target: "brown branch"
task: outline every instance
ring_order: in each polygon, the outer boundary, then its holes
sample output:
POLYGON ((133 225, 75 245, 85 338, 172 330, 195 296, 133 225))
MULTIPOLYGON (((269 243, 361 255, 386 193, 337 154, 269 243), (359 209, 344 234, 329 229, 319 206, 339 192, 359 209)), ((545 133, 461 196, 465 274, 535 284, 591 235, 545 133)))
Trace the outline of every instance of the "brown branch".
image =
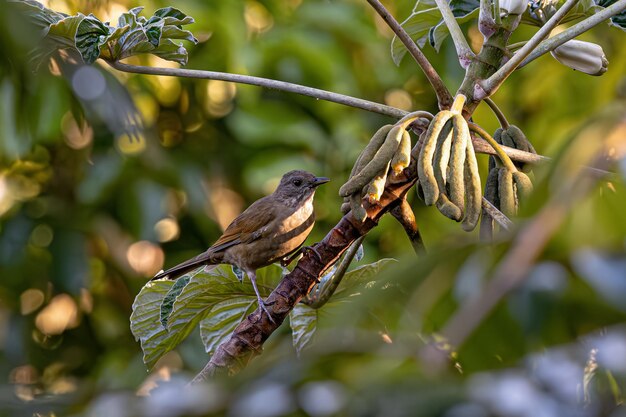
POLYGON ((420 67, 436 93, 440 109, 446 109, 450 107, 453 101, 452 96, 435 69, 417 45, 411 38, 400 24, 378 0, 366 0, 375 10, 404 44, 408 51, 420 67))
POLYGON ((392 184, 388 184, 378 204, 372 205, 363 200, 368 216, 364 223, 358 222, 349 211, 320 243, 316 244, 301 258, 292 272, 285 276, 266 300, 266 307, 272 316, 273 322, 259 308, 238 325, 228 340, 219 346, 205 367, 190 383, 194 384, 207 380, 217 373, 234 374, 241 370, 255 355, 260 353, 264 342, 280 325, 295 306, 311 289, 325 270, 332 265, 353 242, 376 226, 381 216, 395 205, 399 199, 402 199, 416 180, 415 169, 407 168, 392 184))
POLYGON ((407 235, 416 254, 419 255, 425 253, 425 249, 413 211, 410 205, 404 197, 397 205, 390 210, 391 215, 402 225, 407 235))

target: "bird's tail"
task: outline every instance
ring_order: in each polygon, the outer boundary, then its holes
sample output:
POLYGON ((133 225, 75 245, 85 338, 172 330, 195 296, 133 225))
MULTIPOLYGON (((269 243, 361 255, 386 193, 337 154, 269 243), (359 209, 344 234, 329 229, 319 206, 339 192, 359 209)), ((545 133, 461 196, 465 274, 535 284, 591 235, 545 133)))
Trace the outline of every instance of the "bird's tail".
POLYGON ((211 259, 209 254, 205 252, 193 258, 183 262, 167 270, 160 272, 150 279, 150 281, 167 278, 166 279, 174 280, 186 273, 205 265, 216 264, 211 259))

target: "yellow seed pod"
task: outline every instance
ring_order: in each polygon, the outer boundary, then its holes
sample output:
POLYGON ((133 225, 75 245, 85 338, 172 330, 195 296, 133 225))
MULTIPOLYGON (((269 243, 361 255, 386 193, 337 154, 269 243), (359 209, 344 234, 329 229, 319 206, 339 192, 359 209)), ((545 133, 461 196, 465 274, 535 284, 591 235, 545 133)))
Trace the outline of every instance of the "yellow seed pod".
POLYGON ((460 207, 459 207, 449 200, 445 194, 440 193, 436 205, 437 209, 444 215, 449 218, 458 222, 461 220, 463 213, 460 207))
POLYGON ((464 207, 465 197, 465 181, 464 176, 465 166, 465 162, 467 155, 468 141, 470 141, 470 132, 466 121, 461 114, 456 113, 452 118, 453 124, 453 133, 452 138, 451 153, 448 171, 448 182, 449 190, 448 194, 451 201, 456 205, 460 207, 464 207))
POLYGON ((409 132, 406 130, 404 130, 398 147, 391 161, 391 167, 393 175, 400 175, 404 169, 408 167, 410 163, 411 157, 411 140, 409 132))
POLYGON ((418 160, 418 177, 424 193, 424 201, 426 205, 433 205, 438 200, 439 194, 438 184, 434 175, 433 162, 433 156, 435 152, 437 140, 446 122, 453 116, 452 112, 445 110, 441 110, 432 120, 427 131, 424 142, 422 146, 418 160))
POLYGON ((440 192, 445 192, 447 183, 448 165, 450 159, 450 155, 452 140, 452 120, 449 120, 444 126, 438 137, 436 148, 433 158, 433 165, 434 173, 440 192))
POLYGON ((498 180, 498 190, 500 205, 500 209, 506 216, 511 217, 515 215, 516 211, 516 198, 512 172, 504 167, 499 169, 498 180))
POLYGON ((383 126, 373 135, 368 144, 360 154, 356 162, 353 167, 350 177, 355 175, 362 170, 364 166, 371 161, 376 153, 384 142, 389 132, 394 126, 389 124, 383 126))
POLYGON ((373 204, 379 201, 384 191, 385 186, 386 182, 388 169, 390 164, 388 163, 383 170, 381 170, 377 176, 369 183, 367 187, 366 194, 369 202, 373 204))
POLYGON ((361 192, 366 185, 373 179, 374 179, 383 168, 388 165, 398 148, 402 135, 403 128, 399 125, 393 127, 389 132, 383 143, 370 161, 356 174, 352 177, 339 189, 339 196, 346 196, 351 195, 357 192, 361 192))
POLYGON ((360 193, 350 195, 350 206, 352 214, 357 221, 363 222, 367 217, 367 213, 362 204, 360 193))
MULTIPOLYGON (((482 195, 481 188, 481 181, 473 144, 469 141, 466 145, 466 157, 464 163, 464 176, 467 200, 465 208, 465 215, 462 222, 462 228, 466 231, 472 231, 478 223, 481 212, 482 195)), ((469 139, 469 129, 468 131, 468 141, 469 139)))
POLYGON ((512 177, 517 189, 517 193, 519 198, 524 199, 528 198, 533 189, 532 183, 529 177, 523 172, 517 171, 512 174, 512 177))

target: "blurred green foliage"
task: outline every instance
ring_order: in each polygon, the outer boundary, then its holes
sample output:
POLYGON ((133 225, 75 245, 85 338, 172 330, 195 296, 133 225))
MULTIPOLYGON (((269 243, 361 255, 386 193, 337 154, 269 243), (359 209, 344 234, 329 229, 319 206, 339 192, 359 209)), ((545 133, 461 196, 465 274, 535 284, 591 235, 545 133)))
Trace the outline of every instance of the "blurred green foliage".
MULTIPOLYGON (((494 97, 511 122, 521 127, 540 154, 556 157, 557 162, 534 170, 538 188, 521 221, 528 221, 591 154, 609 136, 620 179, 601 183, 576 204, 522 287, 507 297, 458 351, 448 368, 436 371, 420 355, 421 349, 445 324, 462 302, 478 294, 497 262, 506 254, 512 238, 505 238, 492 247, 476 244, 477 233, 468 234, 409 194, 429 253, 416 259, 401 227, 387 217, 366 237, 364 264, 389 256, 399 260, 358 295, 320 311, 314 341, 298 356, 293 348, 291 332, 284 326, 270 338, 263 353, 239 376, 188 390, 179 389, 208 359, 198 332, 156 364, 154 371, 146 374, 140 347, 128 328, 133 300, 152 273, 201 252, 218 237, 223 226, 253 200, 271 191, 283 172, 300 167, 334 180, 316 195, 317 224, 308 241, 319 241, 341 217, 337 192, 362 146, 379 126, 390 121, 385 117, 296 95, 219 82, 123 74, 99 62, 89 68, 72 59, 59 60, 33 73, 27 54, 39 43, 38 30, 0 0, 0 349, 0 415, 247 415, 478 416, 621 416, 626 367, 626 336, 621 325, 626 319, 626 234, 625 141, 624 124, 626 56, 621 31, 602 25, 580 38, 601 43, 611 64, 603 77, 589 77, 572 71, 546 56, 513 75, 494 97), (81 78, 100 93, 95 97, 79 95, 81 78), (129 124, 138 126, 139 137, 131 137, 119 128, 129 124), (158 384, 150 397, 136 397, 158 384)), ((397 68, 390 57, 391 33, 363 1, 287 0, 212 1, 182 0, 174 5, 196 19, 189 28, 200 42, 189 50, 189 68, 243 73, 304 84, 409 109, 436 110, 435 96, 417 67, 406 57, 397 68)), ((171 4, 162 1, 48 1, 54 11, 93 13, 105 22, 140 4, 148 13, 171 4)), ((427 46, 425 52, 452 90, 463 76, 448 38, 438 54, 427 46)), ((498 123, 486 106, 480 106, 473 119, 492 132, 498 123)), ((409 16, 414 4, 409 1, 386 2, 399 21, 409 16)), ((157 66, 171 65, 155 57, 134 57, 131 62, 157 66)), ((473 46, 482 39, 474 26, 464 25, 473 46)), ((522 26, 512 40, 526 40, 535 29, 522 26)), ((485 156, 479 158, 485 173, 485 156)))

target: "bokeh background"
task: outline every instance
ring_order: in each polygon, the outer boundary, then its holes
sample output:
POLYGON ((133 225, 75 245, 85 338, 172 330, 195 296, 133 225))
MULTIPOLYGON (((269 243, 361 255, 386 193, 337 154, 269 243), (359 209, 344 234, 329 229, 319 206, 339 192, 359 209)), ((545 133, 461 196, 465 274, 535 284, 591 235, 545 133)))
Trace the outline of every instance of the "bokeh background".
MULTIPOLYGON (((142 350, 129 331, 132 300, 152 274, 206 249, 234 217, 254 200, 272 191, 283 172, 300 167, 334 180, 316 193, 317 224, 308 241, 319 241, 341 217, 338 191, 354 160, 373 132, 390 118, 297 95, 222 82, 121 73, 100 62, 91 67, 54 62, 33 71, 28 54, 38 42, 37 30, 2 0, 0 4, 0 348, 0 415, 162 416, 224 414, 236 416, 329 415, 396 416, 621 416, 626 370, 626 224, 625 154, 626 60, 623 31, 603 25, 580 38, 601 43, 611 64, 602 78, 582 75, 545 56, 513 75, 494 97, 509 119, 524 130, 540 154, 557 158, 557 163, 536 169, 537 193, 522 214, 522 223, 532 217, 609 136, 615 176, 596 185, 564 213, 566 220, 544 250, 529 278, 488 316, 445 368, 432 369, 419 353, 466 299, 477 294, 514 237, 504 237, 493 247, 477 244, 477 232, 468 234, 409 194, 428 252, 416 258, 401 227, 388 217, 365 239, 363 265, 388 256, 400 261, 379 276, 380 285, 321 315, 315 343, 298 357, 286 324, 267 342, 264 353, 236 378, 219 379, 206 386, 182 390, 181 386, 208 361, 197 333, 148 371, 142 362, 142 350), (137 134, 128 136, 119 126, 137 126, 137 134)), ((196 22, 188 27, 201 42, 189 48, 189 68, 240 73, 289 81, 380 102, 407 110, 436 110, 436 99, 416 65, 407 58, 396 68, 390 57, 391 32, 363 0, 140 1, 46 1, 45 6, 64 13, 93 13, 105 22, 136 6, 145 6, 146 14, 170 4, 193 16, 196 22)), ((449 40, 438 54, 428 46, 424 50, 453 91, 464 77, 449 40)), ((490 111, 481 105, 473 118, 490 132, 499 125, 490 111)), ((401 21, 411 13, 412 1, 384 2, 401 21)), ((169 67, 175 64, 150 56, 131 58, 128 63, 169 67)), ((464 27, 474 48, 482 39, 475 26, 464 27)), ((522 27, 513 40, 528 39, 534 28, 522 27)), ((485 176, 486 156, 479 159, 485 176)))

